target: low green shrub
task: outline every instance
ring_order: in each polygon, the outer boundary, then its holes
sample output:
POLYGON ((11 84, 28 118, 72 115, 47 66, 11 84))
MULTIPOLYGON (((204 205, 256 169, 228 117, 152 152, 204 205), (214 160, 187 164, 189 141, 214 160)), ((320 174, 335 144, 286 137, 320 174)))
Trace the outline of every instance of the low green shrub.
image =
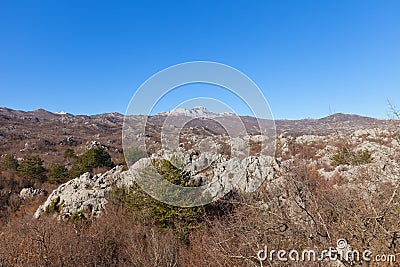
POLYGON ((16 171, 18 166, 18 161, 15 157, 15 156, 11 154, 8 154, 1 158, 0 165, 0 170, 11 170, 16 171))
POLYGON ((43 166, 43 160, 38 156, 25 156, 21 162, 19 164, 17 168, 17 174, 21 177, 28 180, 33 181, 31 182, 38 181, 43 181, 46 170, 43 166))
POLYGON ((71 179, 79 176, 86 172, 92 172, 94 168, 101 167, 107 167, 111 168, 114 167, 114 163, 112 162, 110 154, 103 148, 99 146, 92 148, 87 151, 83 154, 79 156, 69 172, 69 176, 71 179))
POLYGON ((372 157, 372 153, 371 152, 367 150, 363 150, 353 151, 346 147, 347 146, 342 146, 332 157, 332 164, 333 166, 346 165, 359 165, 371 163, 373 159, 372 157))
POLYGON ((124 155, 126 159, 126 163, 131 165, 133 164, 142 158, 148 157, 146 151, 141 150, 136 148, 129 148, 124 150, 124 155))
POLYGON ((63 164, 61 164, 55 163, 57 164, 53 164, 48 173, 47 175, 49 183, 54 183, 58 184, 66 182, 68 179, 68 172, 66 168, 63 164))
MULTIPOLYGON (((129 189, 115 189, 110 196, 114 203, 121 203, 130 210, 143 212, 146 217, 150 218, 161 228, 167 230, 172 229, 180 239, 187 239, 191 230, 200 226, 205 217, 205 206, 193 207, 180 207, 168 205, 153 198, 142 190, 135 182, 129 189)), ((157 170, 165 179, 174 184, 182 186, 194 186, 189 182, 190 178, 189 174, 176 167, 170 162, 164 159, 153 161, 154 166, 157 170)))
POLYGON ((48 213, 52 213, 57 212, 58 214, 61 210, 63 203, 64 202, 61 202, 59 195, 58 197, 52 200, 50 204, 50 205, 47 206, 45 210, 47 214, 48 213))

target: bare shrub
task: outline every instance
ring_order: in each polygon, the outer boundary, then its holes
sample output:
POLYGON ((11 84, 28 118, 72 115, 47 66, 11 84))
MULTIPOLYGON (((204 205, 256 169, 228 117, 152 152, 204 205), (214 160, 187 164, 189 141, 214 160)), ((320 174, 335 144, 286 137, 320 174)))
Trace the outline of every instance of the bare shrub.
POLYGON ((7 245, 0 247, 0 266, 11 266, 135 266, 177 266, 179 250, 181 245, 179 240, 170 233, 163 232, 149 222, 144 222, 133 213, 110 206, 104 215, 82 227, 78 227, 74 224, 56 220, 51 216, 45 216, 37 221, 28 216, 21 218, 4 228, 0 235, 0 242, 7 245))

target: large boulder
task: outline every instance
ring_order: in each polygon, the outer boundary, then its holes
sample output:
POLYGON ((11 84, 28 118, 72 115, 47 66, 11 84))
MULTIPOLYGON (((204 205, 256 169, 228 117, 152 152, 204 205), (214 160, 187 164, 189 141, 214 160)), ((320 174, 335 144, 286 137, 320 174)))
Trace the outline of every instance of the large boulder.
POLYGON ((51 193, 45 203, 38 208, 34 215, 37 219, 42 213, 46 211, 46 207, 50 206, 55 200, 59 199, 59 203, 61 204, 61 213, 66 216, 71 216, 74 212, 81 211, 89 212, 94 216, 98 215, 107 203, 108 202, 107 198, 108 194, 114 186, 120 186, 132 183, 132 179, 129 174, 129 172, 124 172, 122 166, 118 166, 102 174, 93 175, 87 172, 78 177, 67 182, 61 185, 51 193))

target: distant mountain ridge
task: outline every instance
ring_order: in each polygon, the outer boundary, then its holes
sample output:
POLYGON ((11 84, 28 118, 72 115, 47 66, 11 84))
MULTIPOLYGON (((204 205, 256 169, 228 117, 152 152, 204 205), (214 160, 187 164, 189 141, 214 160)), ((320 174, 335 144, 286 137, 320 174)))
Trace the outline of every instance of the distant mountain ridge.
MULTIPOLYGON (((106 147, 116 161, 122 154, 122 129, 124 121, 124 115, 116 112, 91 115, 74 115, 66 113, 59 114, 40 109, 32 111, 23 111, 6 108, 0 108, 0 148, 1 154, 13 153, 20 157, 31 154, 39 154, 47 162, 61 162, 63 153, 67 147, 72 147, 77 154, 82 153, 93 143, 99 143, 106 147)), ((375 128, 386 129, 391 121, 348 114, 335 114, 319 119, 283 120, 274 120, 258 119, 248 116, 236 116, 224 113, 220 114, 209 111, 201 106, 191 110, 184 109, 161 113, 149 117, 146 129, 146 135, 152 143, 159 144, 162 128, 165 122, 173 123, 182 121, 187 123, 183 132, 183 137, 188 143, 194 135, 215 137, 226 135, 226 129, 221 124, 230 127, 234 131, 241 128, 237 123, 241 123, 245 128, 248 135, 260 135, 260 128, 266 130, 262 133, 272 133, 276 130, 277 134, 285 133, 293 136, 304 135, 323 135, 334 134, 338 132, 349 133, 359 130, 375 128), (171 122, 166 119, 172 117, 171 122)), ((133 115, 128 117, 132 121, 133 138, 141 133, 143 123, 147 117, 143 115, 133 115)))
MULTIPOLYGON (((389 120, 379 119, 353 114, 336 113, 319 119, 308 118, 295 120, 285 119, 274 120, 277 133, 286 132, 293 134, 311 134, 322 135, 332 133, 336 131, 342 131, 347 132, 359 129, 376 128, 387 127, 389 120)), ((54 122, 59 121, 64 124, 68 121, 70 126, 76 124, 74 127, 79 125, 102 124, 101 128, 106 132, 108 127, 112 127, 114 132, 118 127, 121 128, 124 121, 124 115, 117 112, 106 113, 91 115, 75 115, 67 113, 54 113, 43 109, 39 109, 32 111, 23 111, 6 108, 0 108, 0 126, 3 120, 16 119, 26 121, 28 120, 54 122)), ((191 109, 178 108, 167 112, 161 112, 148 117, 150 122, 161 127, 167 117, 172 117, 174 121, 186 117, 192 118, 190 124, 202 127, 210 123, 214 119, 218 118, 226 124, 233 124, 238 123, 238 117, 250 132, 256 133, 259 123, 262 128, 264 126, 271 130, 272 122, 270 119, 259 119, 249 116, 242 116, 227 112, 223 113, 219 113, 213 112, 202 106, 198 106, 191 109)), ((146 119, 146 115, 130 115, 130 117, 140 120, 146 119)))
MULTIPOLYGON (((36 117, 40 119, 47 119, 65 117, 98 117, 111 116, 122 117, 125 115, 117 112, 102 113, 91 115, 80 114, 76 115, 63 111, 57 112, 51 112, 41 108, 32 111, 28 111, 16 110, 5 107, 0 107, 0 115, 17 116, 27 116, 36 117)), ((236 116, 236 114, 232 112, 228 112, 218 113, 210 111, 204 106, 196 106, 191 109, 181 108, 177 108, 170 111, 158 113, 150 116, 166 116, 170 115, 174 116, 178 116, 201 117, 210 118, 222 116, 236 116)), ((365 120, 374 121, 372 120, 388 121, 384 119, 381 119, 354 114, 336 113, 319 119, 314 118, 292 119, 276 119, 275 121, 309 121, 332 122, 358 121, 365 120)), ((241 117, 245 117, 254 118, 254 117, 246 115, 237 115, 241 117)), ((136 115, 139 116, 145 116, 143 115, 136 115)))
POLYGON ((122 116, 124 115, 117 112, 103 113, 92 115, 87 115, 83 114, 75 115, 64 111, 56 112, 51 112, 41 108, 32 111, 28 111, 16 110, 4 107, 0 107, 0 115, 17 116, 30 116, 39 118, 43 119, 50 118, 59 118, 64 116, 69 117, 76 117, 83 116, 88 117, 95 116, 93 117, 108 115, 122 116))

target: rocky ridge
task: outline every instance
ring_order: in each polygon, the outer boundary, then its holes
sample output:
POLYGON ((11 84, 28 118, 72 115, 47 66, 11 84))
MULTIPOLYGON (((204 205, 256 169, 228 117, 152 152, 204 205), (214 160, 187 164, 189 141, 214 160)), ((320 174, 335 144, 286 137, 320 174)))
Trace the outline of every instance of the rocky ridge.
MULTIPOLYGON (((129 170, 123 171, 123 166, 118 166, 109 171, 102 174, 93 175, 86 173, 61 185, 51 193, 46 201, 36 211, 34 217, 38 218, 42 213, 46 212, 46 208, 57 200, 61 205, 60 213, 67 217, 79 211, 84 211, 94 216, 99 215, 108 202, 108 197, 111 190, 116 187, 122 188, 131 186, 136 177, 142 173, 147 167, 151 165, 151 158, 144 158, 137 161, 129 170)), ((262 181, 274 179, 276 171, 279 167, 276 161, 270 157, 255 157, 251 156, 240 160, 236 158, 228 160, 222 157, 209 154, 205 154, 197 159, 189 159, 189 157, 180 157, 180 167, 192 174, 192 179, 203 183, 218 183, 220 191, 227 188, 232 189, 231 185, 234 181, 237 186, 233 187, 246 192, 251 192, 258 188, 262 181), (210 163, 211 168, 207 168, 206 170, 198 171, 204 167, 204 162, 210 163)), ((171 160, 183 154, 180 153, 170 153, 165 159, 171 160)), ((217 195, 217 192, 212 192, 213 195, 217 195)))

